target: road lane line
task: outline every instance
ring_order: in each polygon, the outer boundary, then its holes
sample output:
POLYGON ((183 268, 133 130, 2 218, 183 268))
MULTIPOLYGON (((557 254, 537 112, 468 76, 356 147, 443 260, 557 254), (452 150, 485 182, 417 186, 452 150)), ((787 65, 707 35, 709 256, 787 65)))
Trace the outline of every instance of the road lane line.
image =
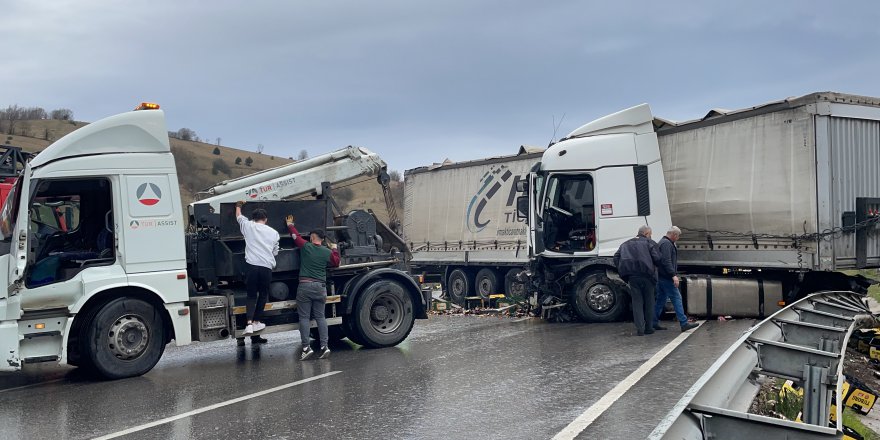
POLYGON ((9 392, 24 389, 35 387, 47 384, 61 382, 67 380, 63 378, 62 379, 58 379, 41 382, 16 387, 4 389, 0 389, 0 393, 9 392))
POLYGON ((342 371, 332 371, 327 373, 308 378, 247 395, 190 411, 174 416, 165 418, 99 437, 94 440, 103 440, 116 438, 165 424, 188 417, 258 397, 317 380, 332 376, 342 371))
MULTIPOLYGON (((691 331, 683 332, 665 346, 633 372, 580 415, 565 428, 553 437, 553 440, 570 440, 575 438, 588 427, 615 402, 642 378, 654 368, 678 346, 700 327, 691 331)), ((705 321, 699 321, 698 326, 702 325, 705 321)))

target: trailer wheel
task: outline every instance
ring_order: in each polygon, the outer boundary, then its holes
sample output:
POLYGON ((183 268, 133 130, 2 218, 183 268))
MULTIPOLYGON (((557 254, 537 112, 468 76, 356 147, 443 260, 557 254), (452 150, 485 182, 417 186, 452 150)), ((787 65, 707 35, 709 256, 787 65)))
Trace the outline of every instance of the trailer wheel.
POLYGON ((477 272, 475 279, 476 290, 478 295, 479 296, 484 299, 488 299, 490 295, 500 293, 500 288, 501 286, 499 282, 497 273, 493 269, 487 268, 483 268, 477 272))
POLYGON ((523 269, 511 269, 507 271, 504 279, 505 283, 505 295, 509 298, 525 299, 526 295, 526 287, 524 283, 517 281, 516 277, 523 269))
POLYGON ((451 271, 446 284, 447 292, 450 300, 454 303, 460 305, 464 305, 466 298, 471 290, 471 278, 467 272, 463 269, 459 268, 451 271))
POLYGON ((162 355, 166 345, 162 318, 154 306, 142 300, 127 298, 119 298, 109 302, 101 308, 87 326, 83 354, 88 360, 88 366, 101 376, 111 379, 116 379, 143 375, 154 367, 162 355))
POLYGON ((582 320, 590 322, 609 322, 622 320, 627 310, 628 297, 625 291, 603 273, 592 272, 585 275, 572 287, 569 298, 569 304, 575 312, 582 320))
POLYGON ((358 296, 353 314, 354 318, 354 326, 359 336, 363 338, 363 345, 373 348, 387 347, 396 345, 405 339, 413 328, 414 320, 413 300, 403 285, 396 281, 390 280, 379 280, 369 285, 358 296))

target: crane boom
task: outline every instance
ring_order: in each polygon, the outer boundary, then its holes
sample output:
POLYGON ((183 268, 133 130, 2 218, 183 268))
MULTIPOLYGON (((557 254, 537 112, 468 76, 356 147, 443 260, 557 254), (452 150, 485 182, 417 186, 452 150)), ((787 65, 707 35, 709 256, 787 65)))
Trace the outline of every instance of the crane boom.
MULTIPOLYGON (((193 206, 197 204, 209 204, 218 212, 221 203, 230 203, 242 200, 249 201, 290 199, 314 193, 321 194, 321 182, 329 182, 336 186, 363 177, 387 175, 387 165, 378 155, 364 148, 350 146, 340 150, 310 158, 306 160, 285 165, 222 182, 199 193, 206 197, 189 205, 190 214, 193 214, 193 206)), ((379 180, 387 183, 387 178, 379 180)))

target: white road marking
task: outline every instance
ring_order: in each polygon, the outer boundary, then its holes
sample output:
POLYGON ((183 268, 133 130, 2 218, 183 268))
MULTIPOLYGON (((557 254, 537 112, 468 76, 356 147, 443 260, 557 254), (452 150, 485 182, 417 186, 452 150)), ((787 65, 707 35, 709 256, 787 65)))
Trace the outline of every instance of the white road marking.
MULTIPOLYGON (((655 367, 677 347, 697 330, 683 332, 660 350, 591 406, 565 428, 552 438, 555 440, 569 440, 575 438, 588 427, 616 401, 641 379, 655 367)), ((698 325, 700 326, 706 321, 699 321, 698 325)))
POLYGON ((247 395, 190 411, 174 416, 165 418, 159 420, 95 438, 95 440, 99 440, 112 439, 165 424, 188 417, 244 401, 279 391, 313 381, 322 379, 342 372, 340 371, 332 371, 327 373, 308 378, 247 395))
POLYGON ((63 379, 58 379, 52 380, 36 383, 16 387, 4 389, 0 389, 0 393, 8 392, 35 387, 47 384, 59 382, 67 380, 62 378, 63 379))

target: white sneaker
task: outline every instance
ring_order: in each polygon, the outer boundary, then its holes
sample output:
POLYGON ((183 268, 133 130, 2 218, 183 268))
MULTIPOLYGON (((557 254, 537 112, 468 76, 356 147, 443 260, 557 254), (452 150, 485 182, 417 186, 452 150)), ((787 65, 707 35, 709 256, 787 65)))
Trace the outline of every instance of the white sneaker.
POLYGON ((254 331, 254 325, 252 324, 248 324, 245 328, 243 335, 249 335, 253 333, 254 331))
POLYGON ((266 328, 266 326, 264 323, 260 322, 255 322, 253 325, 253 331, 256 332, 262 331, 262 330, 266 328))

